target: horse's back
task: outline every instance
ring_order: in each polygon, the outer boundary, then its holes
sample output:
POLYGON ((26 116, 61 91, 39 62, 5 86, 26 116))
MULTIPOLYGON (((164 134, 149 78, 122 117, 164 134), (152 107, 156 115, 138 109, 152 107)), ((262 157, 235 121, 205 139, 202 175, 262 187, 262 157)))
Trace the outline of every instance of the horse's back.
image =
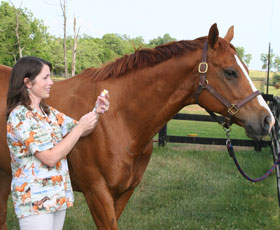
POLYGON ((1 102, 0 100, 1 105, 0 109, 1 111, 6 108, 3 108, 2 104, 4 101, 6 105, 6 97, 8 88, 9 78, 10 74, 12 69, 10 67, 2 65, 0 65, 0 90, 1 102))
POLYGON ((11 72, 11 68, 3 65, 0 65, 0 147, 0 169, 2 169, 7 172, 9 172, 10 168, 10 157, 9 152, 6 141, 6 121, 5 117, 6 109, 6 103, 7 93, 9 81, 9 77, 11 72))
POLYGON ((9 77, 12 69, 10 67, 2 65, 0 65, 0 93, 2 96, 5 93, 6 96, 8 85, 9 77))
POLYGON ((97 97, 95 94, 96 91, 94 86, 93 86, 87 82, 84 82, 83 79, 78 76, 76 76, 69 79, 55 82, 51 89, 50 99, 49 97, 45 102, 49 105, 64 113, 72 118, 77 120, 83 115, 91 110, 97 97))

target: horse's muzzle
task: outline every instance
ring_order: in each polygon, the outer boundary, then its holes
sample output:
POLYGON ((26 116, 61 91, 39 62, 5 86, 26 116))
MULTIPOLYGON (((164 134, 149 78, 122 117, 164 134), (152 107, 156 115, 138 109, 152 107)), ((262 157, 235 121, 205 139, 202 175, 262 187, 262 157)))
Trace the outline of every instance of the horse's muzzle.
POLYGON ((255 140, 260 140, 265 136, 267 136, 270 132, 275 122, 275 120, 270 116, 268 115, 264 117, 261 122, 249 122, 246 124, 245 125, 246 135, 250 138, 254 139, 255 140))

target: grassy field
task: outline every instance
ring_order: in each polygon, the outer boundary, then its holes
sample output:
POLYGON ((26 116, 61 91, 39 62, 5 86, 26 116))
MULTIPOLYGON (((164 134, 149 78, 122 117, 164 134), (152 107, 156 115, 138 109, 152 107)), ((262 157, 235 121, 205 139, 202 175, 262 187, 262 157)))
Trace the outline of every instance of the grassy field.
MULTIPOLYGON (((143 180, 134 193, 119 221, 119 229, 132 230, 152 230, 187 229, 194 230, 201 229, 210 230, 214 229, 229 230, 274 230, 279 229, 279 211, 276 190, 275 176, 273 175, 264 181, 256 184, 251 183, 242 178, 225 151, 196 151, 192 150, 186 151, 183 145, 169 145, 163 148, 155 147, 152 158, 143 180)), ((82 194, 75 193, 76 200, 75 207, 68 210, 64 230, 80 230, 95 229, 94 225, 82 194)), ((272 165, 270 150, 266 148, 263 152, 239 151, 237 156, 249 175, 257 177, 272 165)), ((12 207, 9 211, 9 229, 17 229, 12 207)))
MULTIPOLYGON (((275 191, 275 182, 274 178, 270 178, 266 181, 260 184, 252 184, 242 179, 235 169, 231 161, 225 152, 221 151, 185 151, 183 146, 178 145, 176 146, 169 145, 164 152, 160 149, 156 148, 150 165, 148 169, 143 182, 137 190, 120 220, 120 229, 237 229, 279 229, 279 213, 275 191)), ((241 152, 238 156, 251 175, 255 175, 269 165, 271 161, 268 153, 254 153, 254 159, 250 152, 241 152)))
MULTIPOLYGON (((181 144, 174 144, 168 143, 166 147, 160 148, 155 142, 155 146, 151 161, 142 181, 135 191, 119 221, 119 229, 132 230, 151 230, 188 229, 192 230, 201 229, 210 230, 214 229, 229 230, 273 230, 280 229, 279 214, 275 175, 271 176, 264 181, 256 184, 247 181, 241 177, 227 153, 225 147, 209 146, 196 146, 181 144)), ((246 172, 253 177, 261 176, 272 164, 272 157, 269 147, 260 152, 255 152, 251 149, 247 150, 237 148, 237 157, 246 172)), ((75 192, 75 207, 68 210, 64 230, 79 230, 96 229, 82 194, 75 192)), ((192 122, 176 121, 172 120, 168 126, 168 131, 176 135, 185 135, 190 132, 197 132, 201 136, 211 136, 224 137, 224 133, 219 125, 207 122, 208 126, 204 123, 192 124, 192 122)), ((17 221, 14 215, 11 198, 9 204, 8 221, 9 229, 18 229, 17 221)), ((245 137, 243 128, 235 127, 234 132, 237 137, 245 137)), ((183 109, 203 113, 199 108, 192 107, 183 109)))
MULTIPOLYGON (((262 92, 266 93, 267 91, 266 82, 265 84, 267 77, 267 72, 264 71, 250 70, 249 73, 252 80, 253 80, 256 87, 256 88, 262 92)), ((268 92, 269 94, 273 94, 275 96, 280 96, 280 89, 277 89, 273 86, 269 86, 268 92)), ((270 75, 269 82, 272 83, 273 77, 276 73, 272 72, 270 72, 270 75)), ((280 74, 278 73, 277 73, 278 75, 280 74)))

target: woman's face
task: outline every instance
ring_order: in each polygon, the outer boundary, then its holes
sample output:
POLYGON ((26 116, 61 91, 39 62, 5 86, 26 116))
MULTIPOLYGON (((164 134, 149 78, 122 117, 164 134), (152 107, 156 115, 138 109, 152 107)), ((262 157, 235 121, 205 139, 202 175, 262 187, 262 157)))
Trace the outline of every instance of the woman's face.
POLYGON ((37 75, 33 81, 31 83, 30 81, 26 83, 26 86, 29 90, 29 95, 32 101, 35 102, 39 102, 39 104, 41 100, 44 99, 48 98, 50 95, 50 91, 51 87, 53 84, 53 82, 50 77, 50 70, 48 65, 43 65, 41 72, 37 75))

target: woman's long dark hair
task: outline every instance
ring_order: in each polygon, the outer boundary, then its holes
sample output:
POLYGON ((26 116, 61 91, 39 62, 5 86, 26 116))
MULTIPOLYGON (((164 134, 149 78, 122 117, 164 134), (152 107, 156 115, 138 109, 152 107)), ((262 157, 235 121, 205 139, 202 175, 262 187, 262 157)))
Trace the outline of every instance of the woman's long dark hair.
MULTIPOLYGON (((28 78, 32 82, 41 71, 44 65, 48 65, 51 72, 52 68, 52 64, 40 58, 31 56, 26 56, 28 57, 23 57, 18 60, 14 66, 12 70, 9 82, 9 85, 7 97, 7 102, 6 119, 8 119, 10 113, 16 106, 20 105, 24 105, 27 109, 31 110, 30 106, 31 102, 27 89, 24 83, 24 78, 28 78)), ((43 109, 45 113, 49 114, 49 109, 47 105, 42 100, 39 106, 43 109)))

